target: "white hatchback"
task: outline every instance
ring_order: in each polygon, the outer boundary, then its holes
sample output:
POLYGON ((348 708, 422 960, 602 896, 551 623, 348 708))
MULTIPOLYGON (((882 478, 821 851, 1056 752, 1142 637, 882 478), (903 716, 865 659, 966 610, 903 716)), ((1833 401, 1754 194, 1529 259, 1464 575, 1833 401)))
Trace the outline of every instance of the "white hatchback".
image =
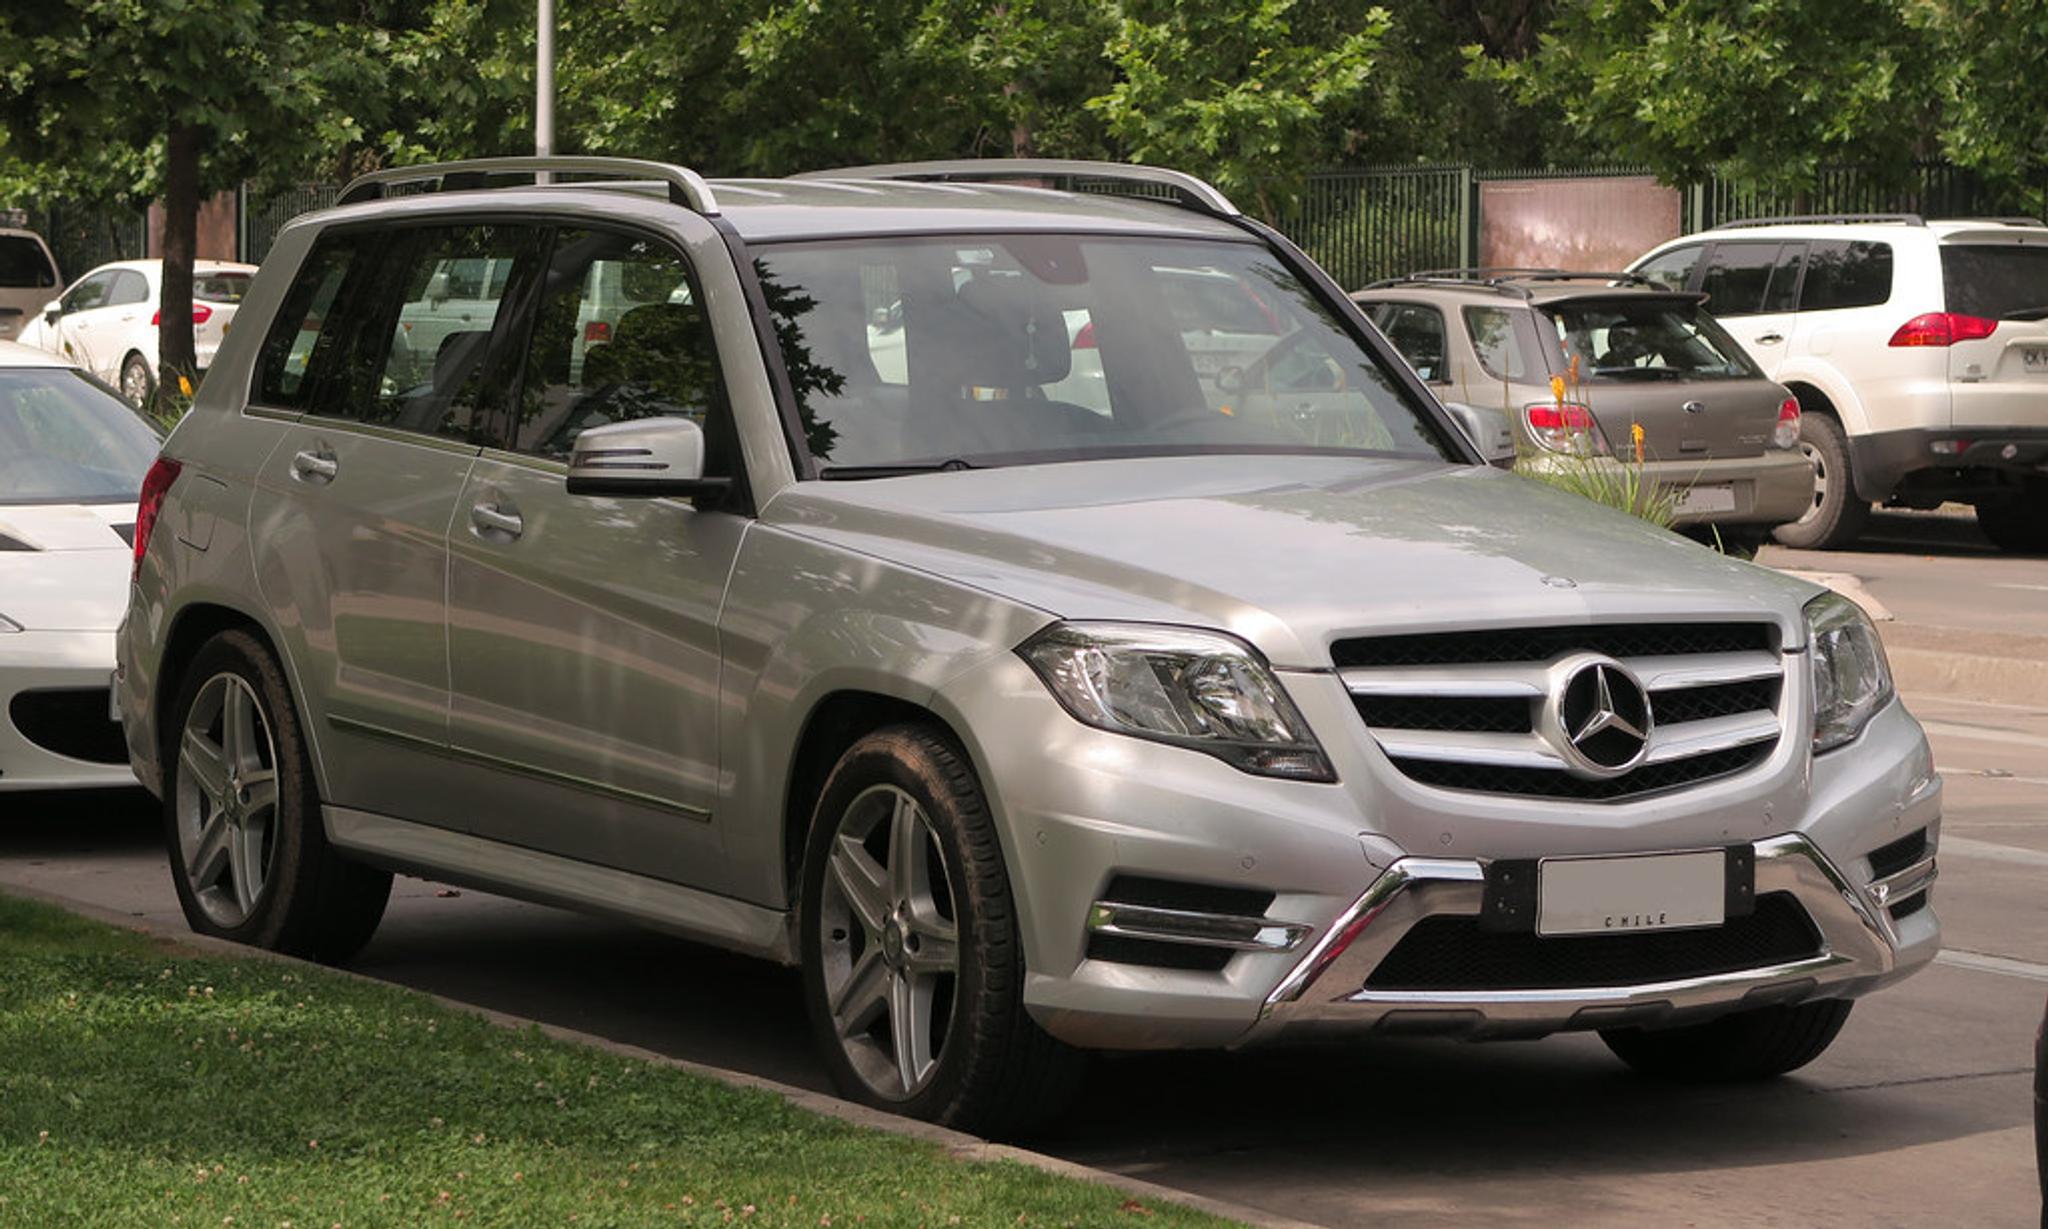
POLYGON ((1986 535, 2008 551, 2048 551, 2048 226, 2029 219, 1923 220, 1915 215, 1843 215, 1735 222, 1666 243, 1635 263, 1630 271, 1675 289, 1704 291, 1709 308, 1771 378, 1787 386, 1802 402, 1802 446, 1817 468, 1814 504, 1804 517, 1776 532, 1789 545, 1826 548, 1845 546, 1861 531, 1873 503, 1929 509, 1949 500, 1973 503, 1986 535))
MULTIPOLYGON (((136 406, 146 404, 153 394, 159 362, 159 315, 156 307, 161 293, 162 260, 135 260, 102 265, 83 276, 22 329, 17 340, 63 356, 119 388, 123 397, 136 406)), ((257 266, 230 262, 197 261, 194 268, 193 321, 197 367, 204 373, 226 332, 257 266)))

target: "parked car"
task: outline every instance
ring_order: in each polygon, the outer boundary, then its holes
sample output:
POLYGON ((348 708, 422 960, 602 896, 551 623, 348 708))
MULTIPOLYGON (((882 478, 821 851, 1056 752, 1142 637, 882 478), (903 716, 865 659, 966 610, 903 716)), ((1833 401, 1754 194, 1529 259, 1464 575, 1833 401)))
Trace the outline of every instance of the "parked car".
MULTIPOLYGON (((159 313, 162 261, 138 260, 102 264, 65 290, 22 330, 19 341, 63 356, 119 388, 121 395, 134 406, 146 405, 154 395, 159 359, 159 313)), ((252 265, 198 260, 195 264, 193 318, 197 364, 201 374, 209 367, 256 269, 252 265)))
POLYGON ((1801 415, 1787 390, 1769 380, 1700 306, 1700 295, 1664 290, 1620 275, 1540 270, 1440 270, 1377 283, 1352 296, 1442 399, 1506 410, 1525 452, 1541 462, 1564 458, 1605 467, 1635 463, 1634 428, 1641 427, 1642 478, 1676 494, 1677 524, 1767 528, 1798 518, 1812 501, 1813 469, 1797 450, 1801 415))
POLYGON ((1921 729, 1898 701, 1873 627, 1854 605, 1800 580, 1733 561, 1486 464, 1447 411, 1321 270, 1202 181, 1169 170, 1033 160, 919 164, 709 184, 685 168, 618 158, 505 159, 378 172, 282 230, 208 381, 143 484, 137 574, 120 644, 119 706, 137 775, 164 800, 171 875, 198 931, 340 961, 371 938, 395 869, 616 916, 798 966, 822 1056, 847 1096, 978 1130, 1016 1130, 1053 1112, 1078 1081, 1083 1050, 1237 1046, 1384 1030, 1482 1038, 1595 1028, 1640 1071, 1717 1080, 1774 1076, 1819 1056, 1861 996, 1923 966, 1939 945, 1928 897, 1942 796, 1921 729), (422 385, 388 378, 403 356, 386 321, 450 255, 512 260, 503 295, 478 301, 475 343, 447 349, 422 385), (1190 303, 1171 304, 1188 269, 1252 289, 1274 315, 1268 343, 1220 393, 1201 378, 1190 303), (641 288, 602 350, 574 362, 606 264, 641 288), (1049 395, 1073 371, 1077 311, 1094 327, 1108 414, 1049 395), (883 373, 869 328, 900 301, 902 378, 883 373), (1138 186, 1166 200, 988 182, 1018 177, 1138 186), (1258 372, 1324 369, 1334 384, 1305 402, 1258 372), (458 186, 544 172, 548 185, 458 186))
POLYGON ((1914 215, 1828 215, 1731 222, 1657 247, 1632 266, 1632 271, 1666 286, 1705 293, 1709 307, 1769 376, 1789 386, 1802 404, 1804 442, 1818 473, 1813 507, 1776 536, 1788 545, 1832 550, 1854 542, 1875 504, 1929 509, 1951 500, 1974 504, 1985 536, 2008 551, 2048 551, 2048 227, 2029 219, 1924 220, 1914 215))
POLYGON ((12 227, 0 227, 0 341, 14 341, 26 324, 56 294, 61 282, 56 263, 42 237, 33 231, 12 227))
POLYGON ((135 784, 123 739, 112 715, 109 686, 114 666, 114 632, 126 607, 138 489, 161 443, 157 430, 91 376, 44 351, 0 341, 0 792, 135 784))

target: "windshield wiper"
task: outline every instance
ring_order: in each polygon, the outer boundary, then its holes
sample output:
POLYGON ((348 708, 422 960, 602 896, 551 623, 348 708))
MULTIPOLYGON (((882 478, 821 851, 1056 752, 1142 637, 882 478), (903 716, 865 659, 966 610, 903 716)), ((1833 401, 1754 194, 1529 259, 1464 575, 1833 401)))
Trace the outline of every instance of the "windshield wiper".
POLYGON ((2039 306, 2029 307, 2005 313, 2000 318, 2007 321, 2035 321, 2048 319, 2048 304, 2039 306))
POLYGON ((975 464, 961 458, 951 458, 947 460, 866 465, 826 466, 819 468, 819 478, 826 480, 859 480, 935 472, 951 472, 979 468, 975 464))

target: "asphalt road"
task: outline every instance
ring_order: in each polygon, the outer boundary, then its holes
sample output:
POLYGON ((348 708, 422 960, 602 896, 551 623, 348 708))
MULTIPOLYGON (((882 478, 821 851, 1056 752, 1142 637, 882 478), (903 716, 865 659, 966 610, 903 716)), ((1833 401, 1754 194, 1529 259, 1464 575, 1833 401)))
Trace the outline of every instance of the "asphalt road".
MULTIPOLYGON (((1408 1041, 1281 1053, 1125 1058, 1098 1063, 1085 1099, 1061 1130, 1035 1146, 1074 1160, 1326 1225, 1501 1226, 2034 1226, 2038 1213, 2031 1138, 2030 1043, 2048 993, 2048 707, 1985 704, 1956 696, 1908 695, 1908 703, 1929 727, 1948 789, 1937 903, 1948 945, 1939 963, 1901 986, 1861 1002, 1836 1046, 1800 1075, 1759 1087, 1693 1090, 1633 1078, 1590 1036, 1483 1045, 1408 1041)), ((375 976, 668 1053, 820 1088, 794 974, 625 927, 404 878, 382 929, 355 966, 375 976)), ((148 799, 138 795, 0 800, 0 883, 22 883, 174 924, 180 921, 148 799)), ((1901 617, 1955 617, 2048 632, 2048 564, 1980 552, 1940 518, 1883 518, 1869 551, 1785 560, 1783 565, 1856 573, 1901 617)))

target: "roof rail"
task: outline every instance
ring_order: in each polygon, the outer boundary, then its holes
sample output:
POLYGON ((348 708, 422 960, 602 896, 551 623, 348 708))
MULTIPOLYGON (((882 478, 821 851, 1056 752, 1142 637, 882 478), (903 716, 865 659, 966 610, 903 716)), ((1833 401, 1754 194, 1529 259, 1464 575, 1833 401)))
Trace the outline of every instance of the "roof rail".
POLYGON ((1926 221, 1921 215, 1913 213, 1840 213, 1836 214, 1808 214, 1773 216, 1733 220, 1717 224, 1709 230, 1724 230, 1774 225, 1815 224, 1891 223, 1925 227, 1926 221))
POLYGON ((2043 227, 2048 225, 2040 218, 2021 216, 1998 216, 1996 217, 1973 217, 1939 218, 1934 221, 2014 226, 2043 227))
POLYGON ((1407 285, 1453 285, 1485 288, 1527 299, 1534 296, 1524 283, 1589 280, 1632 285, 1657 286, 1654 281, 1636 273, 1604 271, 1579 271, 1537 267, 1475 267, 1415 271, 1405 276, 1378 280, 1366 286, 1364 291, 1407 285))
POLYGON ((981 158, 856 166, 800 173, 790 179, 868 179, 937 182, 999 182, 1012 179, 1089 180, 1134 184, 1171 190, 1176 204, 1225 218, 1242 216, 1236 206, 1214 186, 1193 175, 1166 168, 1135 164, 1083 160, 981 158))
POLYGON ((498 157, 390 168, 362 175, 349 183, 335 203, 346 204, 382 197, 391 185, 438 180, 435 190, 444 191, 484 188, 487 175, 511 174, 592 174, 666 182, 671 201, 704 215, 719 214, 718 202, 707 182, 693 170, 677 165, 650 160, 616 157, 571 155, 498 157))

